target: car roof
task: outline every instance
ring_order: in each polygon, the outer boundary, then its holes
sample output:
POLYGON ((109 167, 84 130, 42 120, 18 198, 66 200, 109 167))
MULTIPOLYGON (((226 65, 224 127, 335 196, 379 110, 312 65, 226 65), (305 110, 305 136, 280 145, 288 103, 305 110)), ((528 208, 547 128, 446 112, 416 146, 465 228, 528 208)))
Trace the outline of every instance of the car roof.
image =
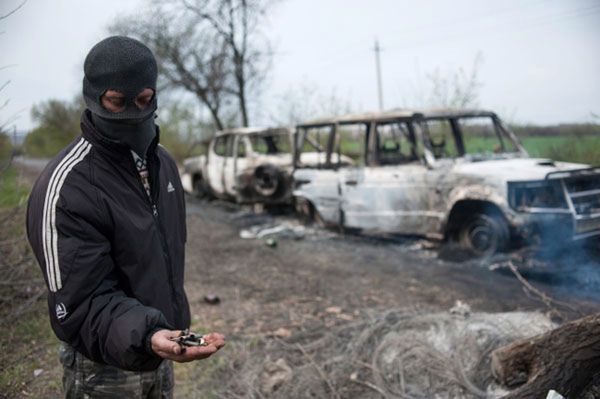
POLYGON ((226 135, 232 134, 241 135, 271 135, 290 134, 294 131, 289 127, 240 127, 238 128, 233 128, 225 129, 218 131, 215 135, 216 137, 226 135))
POLYGON ((487 110, 469 109, 393 109, 388 111, 350 114, 326 118, 318 119, 298 124, 297 127, 315 127, 326 126, 336 124, 349 124, 379 122, 386 122, 403 119, 424 118, 448 118, 465 117, 488 116, 495 116, 495 113, 487 110))

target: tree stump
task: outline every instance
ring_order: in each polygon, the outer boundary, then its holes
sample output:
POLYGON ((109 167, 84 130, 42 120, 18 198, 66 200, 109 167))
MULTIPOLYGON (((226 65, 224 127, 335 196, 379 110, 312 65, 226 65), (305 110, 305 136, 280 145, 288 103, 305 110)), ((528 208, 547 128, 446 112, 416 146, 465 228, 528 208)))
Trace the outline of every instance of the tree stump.
POLYGON ((563 325, 558 328, 548 332, 525 340, 517 341, 492 352, 491 366, 494 377, 502 384, 510 388, 523 384, 504 398, 545 398, 548 391, 552 388, 567 398, 584 397, 589 389, 596 389, 594 381, 598 382, 600 373, 600 313, 598 313, 563 325))

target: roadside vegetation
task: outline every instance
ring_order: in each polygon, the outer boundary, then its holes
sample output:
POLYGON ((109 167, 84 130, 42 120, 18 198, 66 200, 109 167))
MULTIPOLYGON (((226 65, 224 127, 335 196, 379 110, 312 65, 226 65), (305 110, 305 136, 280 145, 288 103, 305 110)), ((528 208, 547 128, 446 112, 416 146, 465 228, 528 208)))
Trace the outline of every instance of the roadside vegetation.
MULTIPOLYGON (((600 124, 566 124, 547 126, 525 125, 511 125, 512 130, 516 133, 525 148, 532 157, 548 158, 559 161, 565 161, 596 165, 600 165, 600 152, 595 150, 600 147, 600 124)), ((36 158, 51 158, 78 135, 79 129, 79 120, 84 107, 83 103, 79 97, 72 101, 49 100, 35 106, 31 114, 38 125, 27 135, 23 148, 25 155, 36 158)), ((193 155, 196 148, 195 144, 209 139, 216 129, 213 124, 203 121, 194 111, 194 105, 187 103, 174 102, 160 111, 157 121, 161 129, 161 142, 180 164, 187 156, 193 155)), ((5 143, 0 143, 2 151, 9 147, 7 138, 3 135, 5 143)))
POLYGON ((3 327, 0 336, 0 350, 3 360, 0 366, 0 397, 46 397, 56 395, 60 392, 60 376, 56 353, 57 341, 52 333, 48 320, 45 299, 45 284, 27 242, 25 228, 25 218, 26 202, 31 183, 25 171, 12 165, 10 153, 2 152, 2 170, 0 174, 0 271, 3 277, 0 283, 0 323, 3 327))
MULTIPOLYGON (((80 122, 81 114, 86 109, 82 97, 78 96, 70 101, 51 99, 35 105, 32 110, 32 118, 38 125, 27 134, 23 147, 23 151, 26 156, 34 158, 51 158, 80 134, 80 122)), ((193 153, 195 142, 200 141, 214 131, 211 124, 204 123, 195 113, 193 108, 189 103, 166 100, 167 105, 159 110, 157 123, 160 127, 160 140, 178 162, 182 162, 184 158, 193 153)))

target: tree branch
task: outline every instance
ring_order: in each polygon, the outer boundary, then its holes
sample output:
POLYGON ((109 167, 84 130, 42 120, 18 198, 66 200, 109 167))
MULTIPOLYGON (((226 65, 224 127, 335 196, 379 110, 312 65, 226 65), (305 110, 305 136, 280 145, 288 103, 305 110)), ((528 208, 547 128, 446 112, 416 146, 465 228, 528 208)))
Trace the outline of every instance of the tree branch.
POLYGON ((27 1, 28 0, 24 0, 23 2, 14 9, 6 14, 0 16, 0 20, 4 19, 15 13, 24 6, 27 1))

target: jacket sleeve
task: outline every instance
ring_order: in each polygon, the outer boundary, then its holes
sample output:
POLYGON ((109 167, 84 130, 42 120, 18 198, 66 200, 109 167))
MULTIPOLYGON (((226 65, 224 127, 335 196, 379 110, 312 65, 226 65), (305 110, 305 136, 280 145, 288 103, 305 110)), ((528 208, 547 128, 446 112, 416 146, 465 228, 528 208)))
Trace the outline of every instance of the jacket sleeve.
MULTIPOLYGON (((160 310, 145 306, 137 300, 127 296, 119 281, 119 271, 112 262, 110 241, 90 220, 75 209, 69 209, 67 201, 58 200, 54 214, 47 217, 40 223, 35 223, 43 230, 35 234, 40 240, 30 238, 49 287, 48 302, 52 327, 59 339, 69 344, 92 360, 113 365, 126 370, 155 370, 162 360, 148 349, 146 339, 149 333, 161 328, 171 328, 160 310)), ((87 207, 94 207, 94 202, 87 207)), ((28 219, 33 219, 30 212, 28 219)))

